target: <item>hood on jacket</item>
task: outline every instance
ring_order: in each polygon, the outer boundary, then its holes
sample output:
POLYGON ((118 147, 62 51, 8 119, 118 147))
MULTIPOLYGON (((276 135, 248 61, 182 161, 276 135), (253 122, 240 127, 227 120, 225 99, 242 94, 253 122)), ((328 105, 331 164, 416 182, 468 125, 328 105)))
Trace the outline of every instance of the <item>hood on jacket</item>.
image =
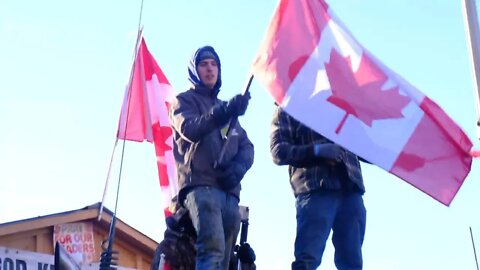
POLYGON ((203 60, 207 58, 213 58, 217 62, 218 70, 218 74, 217 81, 214 87, 214 92, 218 92, 222 84, 221 79, 221 65, 220 60, 218 55, 215 51, 213 47, 209 46, 205 46, 198 49, 193 55, 189 63, 188 70, 189 76, 189 80, 193 85, 205 87, 198 74, 196 69, 199 63, 203 60), (206 55, 209 57, 204 57, 206 55))

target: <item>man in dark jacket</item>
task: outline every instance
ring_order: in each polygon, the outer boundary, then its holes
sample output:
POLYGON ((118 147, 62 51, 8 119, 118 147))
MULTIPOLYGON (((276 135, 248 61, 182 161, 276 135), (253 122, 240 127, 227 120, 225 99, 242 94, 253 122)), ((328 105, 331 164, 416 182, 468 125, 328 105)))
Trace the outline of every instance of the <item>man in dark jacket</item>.
POLYGON ((208 45, 197 50, 192 58, 188 69, 190 82, 193 84, 192 88, 178 95, 170 111, 170 119, 172 124, 174 140, 173 150, 177 169, 179 188, 179 201, 188 211, 197 234, 196 247, 196 270, 213 269, 227 269, 232 248, 239 231, 240 223, 239 206, 240 182, 247 171, 253 164, 254 148, 245 131, 238 122, 234 127, 229 138, 222 164, 214 165, 226 140, 225 132, 232 118, 243 115, 246 111, 250 95, 236 95, 227 102, 222 101, 217 98, 221 85, 221 65, 219 57, 213 48, 208 45))
POLYGON ((366 212, 362 196, 365 191, 358 157, 302 124, 278 107, 272 122, 271 143, 270 147, 274 162, 279 165, 289 165, 290 182, 296 199, 297 230, 295 244, 295 260, 292 264, 292 269, 310 270, 315 269, 320 265, 325 246, 331 230, 333 230, 332 242, 335 248, 335 264, 339 270, 355 270, 362 269, 362 255, 361 248, 363 243, 366 223, 366 212))

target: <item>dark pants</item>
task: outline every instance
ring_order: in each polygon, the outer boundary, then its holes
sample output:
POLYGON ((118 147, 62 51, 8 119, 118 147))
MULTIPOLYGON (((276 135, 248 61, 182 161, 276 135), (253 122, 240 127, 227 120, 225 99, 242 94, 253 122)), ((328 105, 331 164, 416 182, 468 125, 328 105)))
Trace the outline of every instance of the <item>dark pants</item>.
POLYGON ((357 270, 362 269, 363 262, 361 249, 364 238, 366 222, 366 211, 361 194, 355 191, 344 192, 340 191, 334 191, 318 190, 310 193, 298 195, 296 200, 297 222, 297 231, 295 243, 295 260, 292 264, 292 270, 309 270, 316 269, 320 265, 325 246, 331 230, 333 230, 332 242, 335 248, 335 265, 340 270, 357 270))

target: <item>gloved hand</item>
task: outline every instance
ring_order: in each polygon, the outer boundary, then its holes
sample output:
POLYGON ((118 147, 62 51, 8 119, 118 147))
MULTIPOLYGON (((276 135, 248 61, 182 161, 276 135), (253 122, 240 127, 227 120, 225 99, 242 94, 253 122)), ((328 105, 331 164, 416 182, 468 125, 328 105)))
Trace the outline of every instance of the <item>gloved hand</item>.
POLYGON ((166 218, 166 222, 167 228, 172 230, 176 232, 177 233, 185 233, 191 237, 193 238, 196 237, 196 233, 191 220, 189 214, 188 210, 185 208, 180 206, 180 208, 172 215, 166 218))
POLYGON ((211 114, 216 124, 221 127, 225 125, 229 120, 231 116, 227 111, 227 106, 224 104, 218 104, 218 105, 213 106, 211 114))
POLYGON ((243 164, 238 162, 230 162, 226 164, 219 167, 223 170, 219 178, 219 183, 222 189, 226 191, 230 190, 237 186, 243 178, 247 170, 243 164))
POLYGON ((227 102, 226 109, 227 113, 234 117, 244 115, 248 106, 249 102, 250 97, 251 99, 250 92, 248 92, 244 94, 246 95, 238 94, 236 95, 227 102))
POLYGON ((325 159, 332 162, 341 162, 343 158, 344 150, 339 146, 333 143, 325 143, 321 144, 315 144, 314 147, 314 155, 317 157, 325 159))
POLYGON ((238 250, 238 256, 239 260, 243 263, 253 264, 255 262, 256 258, 255 252, 254 251, 250 246, 248 243, 241 244, 238 250))

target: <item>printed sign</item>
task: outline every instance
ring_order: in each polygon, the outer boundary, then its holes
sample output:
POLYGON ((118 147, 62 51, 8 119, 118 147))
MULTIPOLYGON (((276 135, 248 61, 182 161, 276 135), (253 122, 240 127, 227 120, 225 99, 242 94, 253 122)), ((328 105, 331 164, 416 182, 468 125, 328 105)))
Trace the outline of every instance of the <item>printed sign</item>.
POLYGON ((79 265, 88 263, 92 262, 94 257, 95 251, 95 247, 93 237, 93 227, 92 223, 68 223, 64 224, 59 224, 54 226, 54 232, 53 236, 54 244, 57 242, 60 243, 71 256, 79 265))
MULTIPOLYGON (((21 250, 13 249, 6 247, 0 246, 0 270, 55 270, 54 263, 54 256, 49 254, 40 253, 21 250)), ((99 270, 99 262, 94 263, 86 264, 81 266, 82 270, 99 270)), ((115 266, 117 270, 134 270, 136 269, 119 266, 115 266)))
POLYGON ((53 255, 32 252, 20 250, 12 249, 5 247, 0 246, 0 269, 3 270, 54 270, 54 259, 53 255))

